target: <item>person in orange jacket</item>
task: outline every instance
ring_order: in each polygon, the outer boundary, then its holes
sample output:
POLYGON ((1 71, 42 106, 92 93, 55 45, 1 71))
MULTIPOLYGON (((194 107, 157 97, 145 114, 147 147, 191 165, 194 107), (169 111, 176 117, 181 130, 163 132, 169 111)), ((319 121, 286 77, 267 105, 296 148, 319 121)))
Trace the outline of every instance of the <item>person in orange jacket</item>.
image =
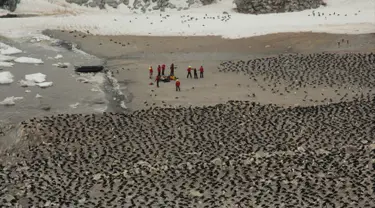
POLYGON ((152 79, 153 74, 153 70, 151 65, 149 68, 149 78, 152 79))
POLYGON ((200 78, 204 78, 204 69, 202 65, 199 70, 200 72, 200 78))
POLYGON ((191 71, 192 69, 190 65, 187 69, 188 75, 187 73, 187 78, 189 78, 189 75, 191 79, 192 77, 191 71))
POLYGON ((180 81, 177 79, 175 83, 176 87, 176 91, 181 91, 180 88, 180 81))

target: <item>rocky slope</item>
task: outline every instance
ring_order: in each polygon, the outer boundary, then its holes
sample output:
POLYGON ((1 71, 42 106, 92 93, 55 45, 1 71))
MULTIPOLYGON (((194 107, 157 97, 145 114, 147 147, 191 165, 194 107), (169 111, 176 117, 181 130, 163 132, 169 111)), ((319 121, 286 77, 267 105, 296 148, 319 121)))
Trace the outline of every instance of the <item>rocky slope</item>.
POLYGON ((257 14, 274 13, 290 12, 306 10, 307 9, 314 9, 319 7, 322 5, 326 5, 324 0, 271 0, 234 0, 234 2, 237 6, 237 11, 241 13, 257 14))

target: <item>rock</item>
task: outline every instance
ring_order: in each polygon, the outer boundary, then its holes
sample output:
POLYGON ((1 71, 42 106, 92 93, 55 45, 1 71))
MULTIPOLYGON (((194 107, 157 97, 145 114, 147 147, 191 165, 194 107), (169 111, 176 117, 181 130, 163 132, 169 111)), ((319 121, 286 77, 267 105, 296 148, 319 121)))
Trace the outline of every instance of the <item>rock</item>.
POLYGON ((218 166, 222 165, 222 161, 221 158, 216 158, 211 161, 213 164, 214 164, 218 166))
POLYGON ((20 0, 0 0, 0 8, 2 8, 6 10, 8 10, 12 12, 14 12, 16 10, 18 2, 19 4, 20 2, 20 0))
POLYGON ((98 173, 93 176, 93 180, 99 180, 102 176, 102 174, 98 173))
POLYGON ((49 111, 51 108, 51 106, 47 104, 42 104, 40 105, 40 109, 41 109, 45 111, 49 111))
POLYGON ((198 191, 192 189, 191 191, 190 189, 190 195, 194 196, 195 197, 201 197, 204 195, 198 191))
MULTIPOLYGON (((216 0, 200 0, 200 1, 203 5, 207 5, 211 4, 216 0)), ((189 5, 190 7, 190 4, 189 5)))
POLYGON ((66 0, 66 2, 70 3, 74 3, 80 5, 86 4, 89 0, 66 0))
POLYGON ((56 41, 52 43, 51 42, 51 46, 55 46, 62 47, 68 50, 72 50, 73 48, 73 44, 67 41, 57 40, 59 41, 56 41))
MULTIPOLYGON (((323 1, 324 0, 280 0, 276 1, 262 0, 234 0, 234 4, 235 3, 237 7, 237 11, 241 13, 259 14, 272 13, 277 13, 288 12, 301 11, 303 10, 317 8, 322 5, 325 5, 323 1)), ((205 0, 200 0, 203 1, 205 0)))

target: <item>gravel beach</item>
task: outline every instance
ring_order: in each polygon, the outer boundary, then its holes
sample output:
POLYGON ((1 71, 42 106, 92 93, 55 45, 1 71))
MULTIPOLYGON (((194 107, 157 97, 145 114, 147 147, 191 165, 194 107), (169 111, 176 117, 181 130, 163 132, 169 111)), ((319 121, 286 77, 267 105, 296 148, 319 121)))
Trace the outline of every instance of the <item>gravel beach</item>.
POLYGON ((375 133, 374 117, 375 43, 375 34, 353 35, 344 35, 309 33, 283 33, 236 40, 222 39, 218 37, 146 37, 124 36, 93 36, 72 31, 44 31, 51 37, 75 43, 85 52, 106 60, 107 77, 111 77, 118 85, 115 90, 118 96, 117 105, 125 107, 99 114, 62 114, 33 118, 22 122, 17 132, 22 139, 0 157, 1 183, 0 204, 6 207, 22 206, 89 207, 290 207, 374 207, 375 133), (175 90, 174 81, 163 83, 157 88, 153 79, 149 80, 148 67, 153 66, 155 75, 158 64, 166 64, 168 73, 171 62, 177 66, 175 73, 181 82, 181 92, 175 90), (188 65, 198 69, 202 65, 205 69, 204 78, 192 79, 186 77, 188 65))

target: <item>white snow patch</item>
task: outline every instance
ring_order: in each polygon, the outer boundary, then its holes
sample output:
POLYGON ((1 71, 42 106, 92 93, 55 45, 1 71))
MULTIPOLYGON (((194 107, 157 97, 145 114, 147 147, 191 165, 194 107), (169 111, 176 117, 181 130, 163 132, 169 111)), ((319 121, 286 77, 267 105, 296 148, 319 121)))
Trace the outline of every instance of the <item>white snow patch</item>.
POLYGON ((20 80, 19 83, 21 87, 29 87, 37 85, 36 84, 34 81, 20 80))
POLYGON ((23 97, 16 97, 12 96, 10 97, 6 97, 2 102, 1 100, 0 105, 11 106, 15 105, 15 101, 23 99, 23 97))
POLYGON ((25 90, 26 93, 30 93, 32 91, 30 90, 25 90))
POLYGON ((13 56, 1 55, 0 53, 0 62, 7 62, 12 61, 18 57, 13 56))
POLYGON ((60 54, 56 55, 54 58, 56 59, 60 59, 64 57, 60 54))
POLYGON ((18 57, 20 58, 16 58, 14 61, 18 63, 23 63, 38 64, 43 64, 44 62, 40 59, 28 57, 18 57))
POLYGON ((4 62, 0 61, 0 67, 13 67, 14 63, 8 62, 4 62))
POLYGON ((21 53, 22 51, 14 47, 12 47, 4 43, 0 42, 0 54, 3 55, 9 55, 21 53))
POLYGON ((27 81, 32 81, 30 82, 40 83, 45 82, 46 78, 46 75, 41 73, 33 73, 35 74, 31 74, 25 75, 26 82, 27 81))
POLYGON ((53 84, 53 82, 44 82, 40 83, 37 83, 36 85, 42 88, 46 88, 52 86, 53 84))
POLYGON ((14 80, 13 81, 14 76, 9 72, 7 71, 3 71, 5 72, 0 72, 0 84, 11 84, 14 80))
POLYGON ((215 35, 227 38, 241 38, 281 32, 320 32, 357 34, 375 32, 375 0, 358 0, 354 1, 344 0, 333 0, 327 1, 328 6, 306 11, 287 13, 254 15, 235 13, 232 0, 223 0, 213 4, 196 8, 191 8, 187 11, 168 10, 162 13, 157 11, 144 14, 133 14, 127 9, 123 11, 110 8, 103 10, 81 7, 75 7, 71 4, 66 4, 61 0, 56 0, 49 2, 38 0, 23 0, 17 10, 36 8, 41 14, 54 13, 55 9, 67 11, 56 12, 57 15, 63 13, 67 15, 46 16, 15 19, 11 18, 2 20, 0 34, 9 37, 34 37, 44 29, 72 30, 85 31, 89 30, 92 35, 137 35, 160 36, 198 36, 215 35), (312 16, 312 11, 321 13, 325 14, 312 16), (239 26, 242 21, 247 23, 239 26), (229 14, 222 14, 225 10, 229 14))
POLYGON ((36 94, 35 98, 41 98, 43 97, 39 94, 36 94))
POLYGON ((77 102, 77 103, 69 105, 70 107, 75 109, 76 108, 77 108, 80 103, 77 102))

